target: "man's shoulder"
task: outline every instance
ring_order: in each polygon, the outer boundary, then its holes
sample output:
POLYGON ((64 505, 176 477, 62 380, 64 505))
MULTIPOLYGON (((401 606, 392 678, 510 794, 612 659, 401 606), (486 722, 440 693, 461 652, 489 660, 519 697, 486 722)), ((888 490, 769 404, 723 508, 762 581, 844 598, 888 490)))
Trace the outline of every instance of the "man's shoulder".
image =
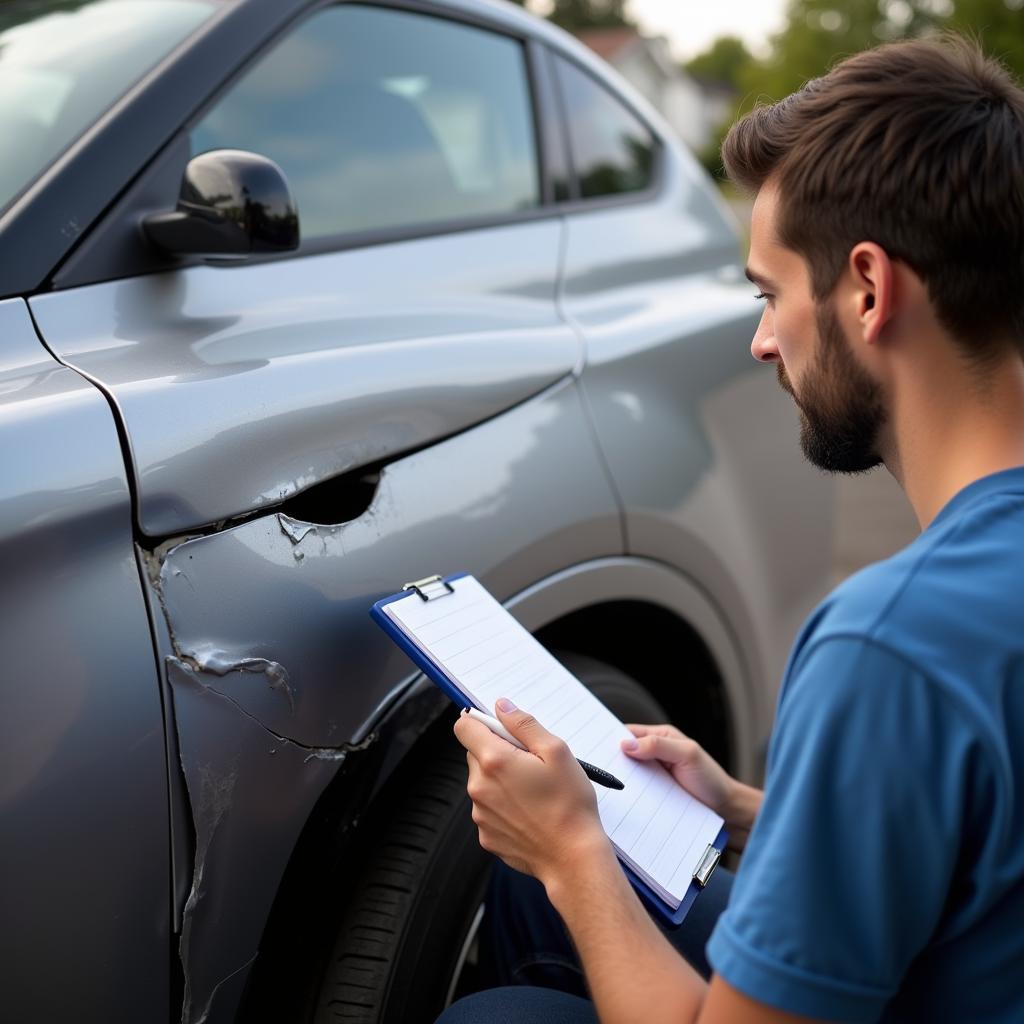
POLYGON ((1014 713, 1012 727, 1005 721, 1004 694, 1024 680, 1024 601, 1020 600, 1024 570, 1024 493, 1003 493, 988 485, 960 499, 960 505, 894 556, 862 570, 839 585, 809 618, 795 645, 782 691, 788 695, 809 664, 828 665, 834 680, 820 695, 840 697, 835 681, 846 672, 854 676, 849 685, 857 687, 859 652, 869 649, 872 666, 893 679, 907 673, 930 680, 930 697, 966 720, 1000 750, 1006 750, 1010 732, 1024 727, 1023 711, 1014 713))
POLYGON ((929 604, 938 597, 942 583, 927 569, 928 551, 922 549, 922 538, 918 538, 906 548, 886 559, 864 567, 838 584, 809 616, 797 638, 793 656, 831 639, 857 639, 889 644, 895 639, 897 651, 903 651, 904 641, 920 615, 922 604, 929 604))
POLYGON ((892 557, 866 567, 837 586, 812 615, 800 637, 801 645, 833 636, 863 637, 910 659, 927 671, 935 657, 944 658, 957 646, 1020 644, 1024 631, 1024 603, 1019 599, 1024 575, 1024 493, 985 493, 933 526, 892 557))

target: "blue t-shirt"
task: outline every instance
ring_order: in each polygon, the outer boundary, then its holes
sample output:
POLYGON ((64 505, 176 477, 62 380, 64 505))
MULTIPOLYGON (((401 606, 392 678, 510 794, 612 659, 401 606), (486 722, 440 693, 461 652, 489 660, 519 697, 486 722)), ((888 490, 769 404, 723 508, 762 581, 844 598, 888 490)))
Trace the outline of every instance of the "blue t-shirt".
POLYGON ((814 612, 798 637, 784 677, 769 755, 764 804, 748 842, 729 904, 708 944, 709 962, 728 983, 756 1000, 792 1012, 834 1021, 1024 1021, 1024 466, 978 480, 956 495, 909 548, 847 580, 814 612))

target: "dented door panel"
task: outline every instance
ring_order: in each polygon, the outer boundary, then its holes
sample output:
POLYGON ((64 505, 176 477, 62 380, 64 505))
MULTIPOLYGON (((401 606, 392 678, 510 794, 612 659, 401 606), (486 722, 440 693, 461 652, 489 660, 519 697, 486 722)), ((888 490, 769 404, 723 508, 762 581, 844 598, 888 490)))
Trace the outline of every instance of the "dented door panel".
POLYGON ((129 492, 113 417, 104 396, 78 374, 58 364, 39 343, 23 300, 0 301, 0 572, 4 597, 0 612, 0 921, 0 961, 3 965, 2 1019, 13 1021, 79 1020, 154 1021, 165 1019, 169 996, 168 945, 170 938, 167 772, 159 685, 141 583, 132 548, 129 492))
POLYGON ((193 876, 182 914, 179 950, 184 979, 181 1024, 233 1020, 280 878, 307 818, 346 754, 343 750, 314 752, 276 736, 226 697, 204 686, 189 666, 169 657, 165 666, 172 691, 182 770, 188 783, 195 835, 193 876))
POLYGON ((555 219, 242 267, 202 266, 38 296, 30 302, 44 338, 61 359, 99 382, 116 400, 128 431, 139 495, 139 526, 148 537, 165 537, 279 503, 327 478, 422 447, 511 407, 578 368, 580 342, 556 315, 554 293, 561 223, 555 219))
POLYGON ((410 674, 410 663, 368 617, 371 602, 405 582, 434 572, 473 571, 502 596, 579 560, 622 550, 617 508, 592 446, 575 386, 565 384, 503 416, 386 467, 368 510, 352 522, 333 524, 325 506, 321 523, 299 522, 279 512, 171 546, 163 555, 149 558, 159 605, 165 614, 173 649, 165 653, 196 669, 203 681, 274 732, 312 748, 359 741, 384 697, 410 674))
POLYGON ((569 565, 623 550, 618 508, 594 447, 576 386, 567 380, 499 417, 385 467, 367 512, 348 523, 332 523, 326 504, 318 522, 298 521, 278 512, 145 553, 154 602, 166 624, 165 666, 173 696, 181 757, 196 833, 196 852, 180 945, 187 987, 186 1020, 229 1020, 295 841, 313 805, 342 762, 354 750, 373 741, 373 725, 415 677, 413 667, 369 617, 371 603, 407 581, 435 572, 473 571, 502 599, 569 565))

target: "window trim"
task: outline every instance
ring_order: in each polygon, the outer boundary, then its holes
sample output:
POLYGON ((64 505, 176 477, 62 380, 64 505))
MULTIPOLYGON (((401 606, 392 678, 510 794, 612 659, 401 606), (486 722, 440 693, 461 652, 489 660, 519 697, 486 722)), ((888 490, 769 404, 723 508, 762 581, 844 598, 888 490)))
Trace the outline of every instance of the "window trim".
POLYGON ((587 67, 569 53, 549 47, 550 75, 555 94, 555 106, 561 121, 561 130, 568 156, 572 182, 571 189, 574 198, 559 205, 563 212, 574 213, 651 201, 657 198, 663 190, 665 178, 666 145, 662 136, 629 98, 613 90, 587 67), (569 114, 557 67, 558 59, 566 61, 622 106, 648 131, 653 142, 652 164, 650 182, 644 189, 598 196, 582 197, 580 178, 576 167, 569 125, 569 114))
POLYGON ((553 218, 648 203, 658 196, 664 183, 664 138, 632 104, 571 53, 526 28, 521 30, 476 12, 454 10, 430 0, 320 0, 298 7, 292 7, 246 56, 218 81, 215 89, 178 121, 178 130, 153 154, 142 171, 63 263, 52 272, 49 285, 56 291, 110 280, 173 271, 209 263, 201 259, 164 257, 138 240, 129 253, 124 244, 125 231, 138 232, 139 215, 154 210, 151 182, 158 169, 165 174, 175 147, 186 153, 188 133, 249 69, 306 19, 329 7, 350 4, 419 13, 493 32, 518 42, 522 46, 540 171, 541 201, 536 208, 499 215, 482 215, 409 226, 325 235, 303 243, 293 252, 264 254, 217 266, 225 272, 262 264, 444 236, 469 231, 516 226, 553 218), (566 118, 557 89, 555 58, 571 61, 628 108, 650 130, 657 145, 651 183, 647 190, 579 199, 579 186, 572 165, 566 118), (563 147, 572 198, 555 202, 553 195, 553 144, 563 147), (143 209, 139 204, 141 195, 149 198, 143 209))
MULTIPOLYGON (((329 251, 341 251, 432 236, 532 220, 552 215, 553 207, 548 198, 549 176, 541 130, 535 68, 531 66, 529 45, 534 36, 520 33, 470 12, 455 11, 427 0, 319 0, 306 8, 267 44, 250 54, 203 106, 193 113, 181 127, 186 137, 206 115, 261 59, 304 23, 326 9, 347 6, 374 8, 418 14, 490 32, 519 44, 527 96, 527 107, 533 123, 530 135, 533 141, 539 200, 537 207, 500 214, 482 214, 411 225, 343 232, 319 236, 309 241, 301 240, 298 249, 291 252, 252 256, 223 267, 239 269, 255 264, 322 254, 329 251)), ((178 266, 194 265, 194 261, 178 261, 178 266)), ((300 235, 302 231, 302 213, 300 209, 300 235)))
POLYGON ((575 186, 569 146, 564 133, 564 119, 560 108, 553 75, 553 65, 549 48, 533 36, 526 43, 533 91, 537 131, 539 135, 544 205, 554 205, 566 202, 555 197, 555 179, 558 174, 564 175, 571 196, 575 186))

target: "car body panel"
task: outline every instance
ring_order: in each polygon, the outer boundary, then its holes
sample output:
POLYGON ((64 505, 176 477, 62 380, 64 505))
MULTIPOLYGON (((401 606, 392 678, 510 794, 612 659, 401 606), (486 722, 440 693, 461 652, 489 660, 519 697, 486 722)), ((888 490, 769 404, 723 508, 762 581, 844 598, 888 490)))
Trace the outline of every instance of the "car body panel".
POLYGON ((313 751, 277 736, 220 693, 204 685, 187 664, 168 657, 165 668, 172 691, 182 770, 188 784, 195 835, 195 850, 191 887, 184 905, 178 950, 185 980, 180 1024, 233 1020, 259 946, 270 906, 301 829, 346 756, 346 750, 313 751))
POLYGON ((139 496, 139 526, 148 537, 165 537, 282 502, 321 481, 443 438, 509 408, 577 369, 580 341, 556 314, 554 298, 561 223, 553 220, 245 267, 202 266, 37 296, 30 303, 44 337, 65 364, 79 368, 114 397, 129 435, 139 496), (489 257, 500 250, 501 264, 489 257))
POLYGON ((741 269, 735 234, 693 159, 670 141, 663 156, 663 186, 657 198, 643 207, 584 211, 568 214, 560 308, 586 342, 585 368, 581 380, 600 444, 624 508, 628 552, 683 567, 705 589, 735 631, 754 682, 749 704, 759 744, 766 740, 774 712, 774 700, 790 642, 803 618, 826 588, 832 540, 832 485, 806 463, 799 451, 797 414, 770 369, 753 362, 748 346, 761 313, 741 269))
MULTIPOLYGON (((273 512, 219 532, 182 541, 148 558, 155 607, 161 608, 169 649, 160 649, 174 698, 181 759, 196 831, 196 856, 181 945, 191 1019, 201 1019, 219 984, 246 969, 257 948, 293 844, 314 803, 347 753, 372 739, 372 728, 412 683, 412 665, 368 616, 372 603, 411 580, 436 572, 471 570, 501 599, 566 566, 622 553, 619 510, 592 441, 576 385, 570 380, 479 426, 387 466, 367 513, 343 525, 300 523, 273 512), (239 852, 259 848, 260 857, 245 857, 239 852)), ((216 994, 218 1007, 231 1002, 227 991, 216 994)), ((231 1020, 224 1008, 207 1020, 231 1020)))
POLYGON ((0 422, 4 439, 0 495, 0 579, 4 580, 0 635, 3 652, 3 713, 0 728, 0 869, 4 926, 0 946, 4 972, 3 1018, 11 1020, 107 1019, 156 1020, 164 1018, 170 994, 167 950, 170 934, 167 770, 160 694, 146 610, 132 548, 129 491, 113 418, 104 397, 77 373, 58 364, 39 342, 23 300, 0 300, 0 422))

